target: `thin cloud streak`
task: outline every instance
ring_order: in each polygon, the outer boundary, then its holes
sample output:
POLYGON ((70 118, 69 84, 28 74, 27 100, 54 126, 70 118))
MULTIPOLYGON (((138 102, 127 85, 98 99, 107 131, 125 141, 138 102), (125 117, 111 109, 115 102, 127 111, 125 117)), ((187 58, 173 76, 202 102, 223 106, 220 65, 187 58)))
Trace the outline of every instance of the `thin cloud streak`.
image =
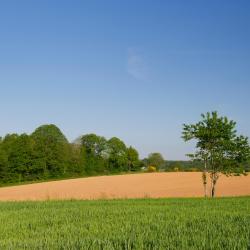
POLYGON ((144 58, 137 52, 133 49, 129 48, 131 49, 128 49, 127 69, 128 74, 138 80, 147 80, 148 76, 148 72, 146 64, 144 58))

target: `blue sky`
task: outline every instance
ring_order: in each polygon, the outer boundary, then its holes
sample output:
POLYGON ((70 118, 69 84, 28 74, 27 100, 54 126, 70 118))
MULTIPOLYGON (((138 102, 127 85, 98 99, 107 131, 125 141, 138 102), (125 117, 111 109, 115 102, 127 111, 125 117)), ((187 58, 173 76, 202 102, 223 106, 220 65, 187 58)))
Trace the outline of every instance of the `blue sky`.
POLYGON ((185 159, 185 154, 193 151, 193 144, 182 143, 181 134, 182 124, 198 121, 201 113, 214 110, 237 121, 239 132, 250 137, 250 117, 249 113, 250 101, 250 0, 173 1, 167 0, 85 1, 45 1, 10 1, 0 1, 0 112, 1 118, 0 135, 15 132, 24 132, 31 133, 38 125, 52 123, 60 127, 69 140, 73 140, 80 135, 93 132, 108 137, 116 136, 124 140, 126 144, 136 146, 142 158, 151 152, 161 152, 166 159, 185 159))

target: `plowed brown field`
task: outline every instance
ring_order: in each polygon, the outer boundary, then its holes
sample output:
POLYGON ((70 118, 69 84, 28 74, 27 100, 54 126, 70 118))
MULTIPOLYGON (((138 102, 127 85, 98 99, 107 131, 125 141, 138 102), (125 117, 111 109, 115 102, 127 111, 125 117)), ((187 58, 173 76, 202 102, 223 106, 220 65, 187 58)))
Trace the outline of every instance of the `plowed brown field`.
MULTIPOLYGON (((57 181, 48 182, 18 186, 0 188, 0 200, 4 201, 11 200, 37 200, 60 199, 99 199, 122 198, 139 198, 180 197, 203 197, 203 187, 201 177, 201 173, 179 172, 174 173, 155 173, 108 176, 94 177, 57 181)), ((236 177, 229 177, 221 176, 218 181, 216 192, 216 196, 237 196, 250 195, 250 175, 246 176, 236 177)))

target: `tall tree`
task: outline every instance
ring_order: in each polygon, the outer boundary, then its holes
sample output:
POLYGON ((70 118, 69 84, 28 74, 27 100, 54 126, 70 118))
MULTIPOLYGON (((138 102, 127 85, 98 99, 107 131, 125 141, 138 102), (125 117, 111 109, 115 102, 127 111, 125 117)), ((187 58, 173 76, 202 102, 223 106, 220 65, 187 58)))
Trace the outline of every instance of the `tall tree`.
POLYGON ((70 146, 70 153, 68 170, 68 174, 71 175, 75 176, 76 175, 82 175, 85 173, 86 157, 85 148, 81 145, 72 143, 72 144, 68 145, 70 146))
POLYGON ((19 137, 18 134, 8 134, 2 139, 1 148, 1 163, 3 182, 13 182, 16 177, 16 173, 14 171, 13 172, 9 163, 9 157, 18 138, 19 137))
POLYGON ((33 179, 33 143, 31 138, 26 134, 21 134, 23 135, 18 136, 13 144, 9 153, 8 160, 9 167, 12 174, 15 179, 19 181, 30 179, 33 179))
POLYGON ((112 137, 108 142, 108 149, 107 149, 109 157, 108 159, 109 163, 109 168, 112 170, 119 170, 119 171, 123 170, 127 170, 128 162, 127 153, 127 149, 125 144, 123 141, 116 137, 112 137))
POLYGON ((44 177, 55 176, 61 176, 66 174, 69 160, 69 147, 68 142, 66 138, 60 130, 59 128, 52 124, 50 125, 45 125, 41 126, 34 131, 31 136, 36 144, 34 145, 36 166, 38 169, 42 170, 44 177))
POLYGON ((3 143, 0 142, 0 181, 5 181, 3 182, 7 181, 8 173, 8 156, 6 152, 3 148, 3 143))
POLYGON ((105 167, 105 160, 103 156, 104 153, 106 149, 107 143, 106 145, 106 140, 104 137, 96 135, 97 134, 87 134, 83 136, 82 135, 81 140, 83 151, 86 156, 86 167, 85 169, 88 174, 91 174, 97 172, 99 173, 104 171, 105 167))
POLYGON ((128 165, 128 169, 129 171, 133 170, 137 170, 135 169, 139 168, 140 164, 139 155, 137 151, 137 150, 130 146, 131 147, 127 148, 127 155, 128 165))
POLYGON ((149 154, 147 161, 148 165, 150 165, 156 167, 156 169, 158 169, 164 165, 165 161, 162 155, 161 154, 156 152, 157 153, 153 153, 149 154))
POLYGON ((106 146, 106 140, 104 137, 100 136, 97 135, 92 133, 93 134, 87 134, 81 137, 81 142, 85 147, 87 152, 90 153, 95 154, 93 155, 100 156, 102 152, 102 150, 103 152, 106 146))
POLYGON ((250 149, 247 137, 241 136, 237 136, 237 132, 235 129, 237 123, 225 117, 220 117, 217 112, 208 113, 202 115, 202 120, 194 124, 189 125, 185 124, 184 123, 182 136, 185 142, 194 139, 196 140, 196 147, 197 151, 193 154, 188 155, 193 159, 203 160, 204 164, 204 171, 203 176, 204 184, 206 184, 206 174, 208 171, 211 181, 211 196, 214 197, 215 193, 215 188, 220 174, 230 175, 236 172, 239 173, 243 173, 242 165, 250 158, 250 149))

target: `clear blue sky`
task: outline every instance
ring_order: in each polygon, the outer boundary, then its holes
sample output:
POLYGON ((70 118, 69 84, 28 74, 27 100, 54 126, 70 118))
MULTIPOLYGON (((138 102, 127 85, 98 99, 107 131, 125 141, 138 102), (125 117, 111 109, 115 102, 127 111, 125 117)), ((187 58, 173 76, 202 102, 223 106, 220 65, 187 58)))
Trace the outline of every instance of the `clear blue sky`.
POLYGON ((136 146, 142 158, 151 152, 161 152, 166 159, 185 159, 185 154, 192 151, 193 145, 182 143, 181 136, 182 123, 196 122, 200 118, 200 114, 207 111, 218 110, 220 114, 228 116, 238 122, 238 131, 250 137, 250 4, 249 0, 172 1, 168 0, 84 1, 63 1, 45 0, 41 1, 11 0, 0 2, 0 112, 1 118, 0 135, 13 132, 25 132, 30 133, 41 124, 53 123, 60 127, 70 141, 82 134, 93 132, 107 137, 116 136, 124 140, 126 144, 136 146))

